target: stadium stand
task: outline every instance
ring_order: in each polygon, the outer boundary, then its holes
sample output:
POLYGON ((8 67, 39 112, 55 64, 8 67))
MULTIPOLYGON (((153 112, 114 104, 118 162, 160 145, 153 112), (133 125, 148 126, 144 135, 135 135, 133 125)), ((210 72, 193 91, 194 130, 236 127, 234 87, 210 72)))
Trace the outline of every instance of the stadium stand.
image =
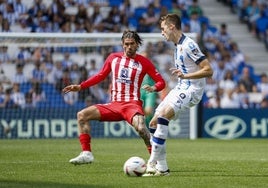
MULTIPOLYGON (((126 28, 137 29, 140 25, 139 18, 148 18, 147 11, 149 7, 153 9, 154 17, 159 18, 160 14, 160 7, 166 7, 168 12, 176 12, 182 17, 183 29, 184 32, 192 32, 195 25, 201 31, 197 33, 197 39, 202 49, 208 56, 214 68, 215 73, 207 89, 203 102, 205 107, 221 107, 221 105, 216 105, 211 104, 217 97, 226 99, 227 93, 218 90, 222 89, 219 85, 220 81, 225 79, 224 78, 227 71, 232 69, 234 81, 236 86, 232 91, 232 97, 239 101, 239 108, 260 108, 259 102, 268 95, 268 80, 261 80, 261 75, 267 75, 267 69, 260 69, 264 71, 256 73, 256 69, 254 63, 250 62, 239 44, 233 36, 234 34, 230 29, 228 22, 222 29, 212 21, 217 16, 208 14, 204 1, 192 0, 188 1, 182 0, 137 1, 123 0, 97 0, 93 1, 87 0, 71 0, 67 1, 61 0, 22 0, 20 4, 15 0, 2 0, 0 6, 1 32, 43 32, 50 31, 59 33, 62 32, 85 32, 89 33, 98 32, 121 32, 126 28), (250 76, 254 83, 254 93, 250 92, 244 92, 239 80, 245 67, 249 70, 250 76), (192 14, 199 12, 197 21, 193 19, 192 14), (76 24, 80 24, 80 29, 76 29, 76 24), (109 22, 113 22, 113 28, 110 27, 109 22), (253 99, 245 102, 244 98, 253 99), (44 29, 41 25, 45 23, 44 29), (226 30, 221 33, 221 29, 226 30)), ((55 69, 57 62, 61 63, 66 69, 60 68, 56 74, 59 78, 55 77, 40 84, 46 96, 46 101, 40 101, 36 107, 67 107, 65 103, 59 89, 63 85, 56 85, 62 78, 66 83, 74 81, 69 77, 72 72, 68 64, 63 63, 65 52, 70 53, 70 61, 78 64, 80 73, 82 76, 82 71, 89 70, 90 64, 84 65, 85 62, 89 62, 93 59, 96 60, 97 68, 100 68, 106 55, 101 50, 87 53, 86 55, 81 53, 80 49, 67 47, 47 50, 41 48, 41 54, 39 58, 42 62, 42 67, 47 74, 55 69), (45 62, 46 56, 51 56, 52 62, 45 62), (61 75, 68 74, 65 78, 61 75), (55 82, 51 83, 54 78, 55 82)), ((34 64, 33 57, 36 57, 37 49, 25 49, 19 54, 20 49, 15 46, 6 50, 5 47, 1 47, 0 55, 1 69, 6 76, 11 80, 16 70, 16 66, 20 61, 24 66, 23 73, 29 77, 33 69, 34 64), (30 54, 30 60, 26 60, 26 54, 30 54)), ((257 35, 250 36, 253 38, 257 36, 268 47, 267 1, 258 1, 259 5, 262 9, 261 13, 256 20, 255 25, 250 27, 250 32, 257 35)), ((237 19, 241 19, 242 8, 240 0, 232 1, 217 0, 223 6, 229 6, 233 15, 237 15, 237 19)), ((166 57, 164 45, 160 50, 158 44, 154 44, 156 60, 161 61, 160 57, 166 57)), ((31 88, 30 81, 21 86, 21 91, 26 94, 31 88)), ((150 30, 143 29, 143 31, 154 32, 160 31, 156 23, 150 25, 150 30)), ((80 106, 84 105, 85 97, 80 97, 76 105, 80 106)), ((162 66, 165 75, 165 66, 162 66)), ((219 15, 222 19, 226 16, 219 15)), ((232 103, 231 98, 228 102, 232 103)))

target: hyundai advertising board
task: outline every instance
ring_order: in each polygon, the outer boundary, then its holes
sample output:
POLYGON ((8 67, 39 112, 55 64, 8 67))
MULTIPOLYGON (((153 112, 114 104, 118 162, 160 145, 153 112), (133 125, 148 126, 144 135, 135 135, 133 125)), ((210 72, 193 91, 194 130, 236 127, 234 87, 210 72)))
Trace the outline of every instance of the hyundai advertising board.
POLYGON ((200 131, 203 138, 215 138, 227 140, 227 139, 246 138, 268 138, 268 109, 203 109, 203 120, 200 131))
MULTIPOLYGON (((76 115, 80 109, 72 108, 53 108, 49 109, 45 108, 43 109, 0 109, 0 138, 25 138, 77 138, 78 134, 76 115)), ((128 125, 125 121, 113 122, 107 122, 91 121, 90 123, 92 127, 91 132, 92 137, 99 138, 132 138, 139 137, 133 127, 128 125)), ((189 138, 189 112, 184 112, 183 117, 175 121, 171 121, 169 125, 169 137, 174 138, 189 138)))

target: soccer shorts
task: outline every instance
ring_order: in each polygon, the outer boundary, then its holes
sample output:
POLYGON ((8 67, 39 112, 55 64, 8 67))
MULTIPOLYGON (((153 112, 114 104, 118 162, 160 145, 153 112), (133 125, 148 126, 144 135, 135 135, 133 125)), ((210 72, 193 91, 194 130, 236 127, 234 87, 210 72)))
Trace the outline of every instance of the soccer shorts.
POLYGON ((142 102, 140 101, 131 101, 127 102, 113 102, 105 104, 96 104, 95 106, 98 108, 101 115, 100 121, 120 121, 124 120, 128 122, 130 124, 132 124, 132 118, 137 114, 144 115, 144 113, 142 107, 142 102))
POLYGON ((168 105, 169 106, 173 108, 175 115, 173 118, 173 119, 177 119, 180 112, 181 112, 199 103, 202 98, 203 93, 204 91, 203 89, 199 90, 193 89, 190 87, 186 89, 181 89, 178 87, 176 87, 172 89, 164 99, 158 106, 156 109, 156 114, 158 113, 164 108, 168 105))

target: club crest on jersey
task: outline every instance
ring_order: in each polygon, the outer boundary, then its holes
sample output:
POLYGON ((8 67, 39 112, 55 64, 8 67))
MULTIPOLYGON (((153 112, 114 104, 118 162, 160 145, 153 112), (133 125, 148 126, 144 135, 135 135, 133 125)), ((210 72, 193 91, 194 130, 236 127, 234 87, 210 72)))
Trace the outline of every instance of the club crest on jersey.
POLYGON ((133 62, 133 68, 137 69, 139 67, 139 63, 137 62, 133 62))

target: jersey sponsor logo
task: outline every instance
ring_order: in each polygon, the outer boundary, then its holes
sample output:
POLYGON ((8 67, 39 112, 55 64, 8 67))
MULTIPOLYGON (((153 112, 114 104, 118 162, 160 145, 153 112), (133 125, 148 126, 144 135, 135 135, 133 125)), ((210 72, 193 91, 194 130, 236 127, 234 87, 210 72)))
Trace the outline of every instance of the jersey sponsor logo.
POLYGON ((128 76, 128 72, 129 72, 127 68, 123 68, 120 73, 120 77, 123 78, 127 78, 128 76))
POLYGON ((218 115, 220 116, 215 116, 208 120, 205 124, 204 128, 207 133, 213 137, 220 139, 234 139, 239 137, 245 133, 247 127, 245 122, 241 119, 235 116, 229 115, 218 115))
POLYGON ((129 70, 127 68, 123 68, 120 72, 120 78, 115 81, 119 83, 125 83, 130 84, 133 82, 128 78, 129 70))
POLYGON ((190 42, 189 45, 189 47, 194 55, 196 55, 200 52, 199 51, 197 47, 194 43, 190 42))
POLYGON ((195 55, 197 55, 199 52, 197 48, 196 48, 192 50, 192 53, 195 55))

